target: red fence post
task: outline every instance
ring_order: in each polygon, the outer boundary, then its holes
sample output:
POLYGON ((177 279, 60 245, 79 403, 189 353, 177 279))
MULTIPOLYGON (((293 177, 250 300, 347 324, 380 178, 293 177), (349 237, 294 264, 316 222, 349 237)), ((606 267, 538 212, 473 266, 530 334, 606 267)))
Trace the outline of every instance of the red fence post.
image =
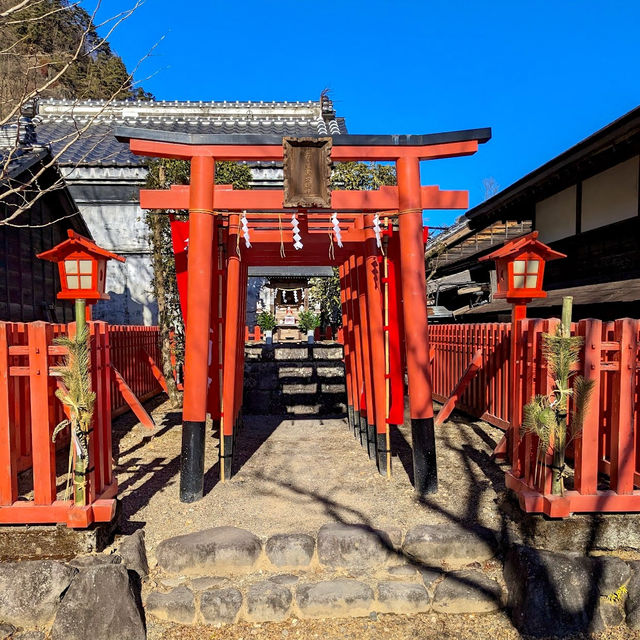
POLYGON ((12 402, 10 391, 9 333, 7 323, 1 322, 0 327, 0 505, 10 505, 18 498, 17 469, 17 453, 15 433, 15 426, 12 421, 12 414, 11 410, 12 402))
POLYGON ((585 414, 581 436, 575 441, 574 452, 574 467, 575 471, 574 480, 575 489, 582 494, 593 494, 597 491, 598 469, 598 441, 600 421, 601 366, 602 321, 594 319, 580 320, 578 327, 578 334, 584 338, 583 355, 583 375, 585 379, 593 381, 593 390, 588 404, 585 410, 585 414))
POLYGON ((628 494, 633 492, 635 463, 634 420, 635 383, 635 374, 637 343, 636 326, 635 320, 624 318, 615 321, 615 339, 620 345, 619 351, 616 355, 619 366, 613 377, 613 399, 611 433, 611 470, 610 474, 611 482, 611 488, 619 494, 628 494))
POLYGON ((51 343, 52 333, 52 326, 42 322, 35 322, 28 325, 28 339, 30 394, 30 404, 32 420, 32 443, 34 498, 35 503, 41 505, 51 504, 56 498, 56 481, 55 450, 51 440, 53 426, 50 421, 50 403, 48 369, 48 347, 51 343))

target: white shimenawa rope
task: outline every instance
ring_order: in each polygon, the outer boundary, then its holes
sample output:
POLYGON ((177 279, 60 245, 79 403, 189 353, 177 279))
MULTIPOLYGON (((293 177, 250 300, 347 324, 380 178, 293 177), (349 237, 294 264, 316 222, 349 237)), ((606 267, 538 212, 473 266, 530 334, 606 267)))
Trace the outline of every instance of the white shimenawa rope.
POLYGON ((241 222, 241 226, 243 235, 245 242, 246 248, 251 248, 250 237, 249 232, 248 221, 246 215, 246 210, 242 212, 241 222))
POLYGON ((299 223, 297 219, 296 214, 292 214, 291 223, 293 230, 294 249, 298 250, 303 248, 303 244, 301 241, 301 236, 299 232, 299 223))
POLYGON ((380 218, 378 213, 376 213, 373 220, 373 229, 375 234, 377 247, 380 249, 382 248, 380 218))
POLYGON ((334 212, 331 218, 331 223, 332 223, 335 236, 338 247, 342 248, 343 244, 341 238, 341 234, 338 217, 337 212, 334 212))

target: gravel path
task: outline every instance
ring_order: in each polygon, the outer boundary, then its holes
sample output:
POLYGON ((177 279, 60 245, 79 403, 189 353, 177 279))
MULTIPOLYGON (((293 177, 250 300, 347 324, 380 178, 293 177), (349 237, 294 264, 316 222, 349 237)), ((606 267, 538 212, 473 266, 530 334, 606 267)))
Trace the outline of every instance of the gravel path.
POLYGON ((465 523, 479 522, 496 530, 500 523, 495 507, 497 493, 504 490, 501 469, 488 458, 502 432, 484 423, 449 422, 438 430, 438 456, 440 487, 438 494, 421 502, 416 500, 410 479, 411 466, 410 435, 405 427, 394 433, 392 447, 400 455, 394 459, 392 479, 379 476, 374 463, 349 432, 344 419, 295 419, 271 416, 246 416, 244 428, 238 437, 238 469, 231 481, 218 482, 218 440, 213 433, 207 438, 205 497, 197 503, 186 505, 179 502, 180 415, 163 403, 152 411, 158 427, 153 433, 125 416, 114 424, 114 455, 127 532, 144 525, 148 547, 152 549, 164 538, 213 526, 232 525, 244 528, 265 537, 277 532, 315 532, 328 521, 363 523, 377 527, 394 526, 405 530, 416 524, 453 521, 465 523))
MULTIPOLYGON (((144 526, 152 567, 156 544, 168 537, 221 525, 241 526, 264 538, 276 532, 315 532, 328 521, 363 523, 382 528, 391 524, 405 530, 416 524, 442 522, 479 523, 499 531, 500 519, 496 504, 504 490, 503 470, 489 458, 502 433, 484 422, 472 422, 455 413, 437 432, 439 493, 423 501, 416 500, 410 480, 411 461, 410 430, 406 425, 392 434, 392 447, 399 455, 393 459, 393 478, 380 477, 374 464, 348 430, 344 419, 293 419, 270 416, 248 416, 238 440, 238 469, 229 483, 218 482, 218 439, 212 431, 207 440, 205 468, 205 498, 190 506, 179 502, 180 413, 157 401, 147 405, 159 427, 149 432, 129 414, 114 422, 114 456, 123 508, 125 534, 144 526)), ((513 627, 505 612, 483 615, 381 615, 373 619, 288 620, 278 623, 241 623, 220 628, 176 625, 148 616, 148 640, 344 640, 411 639, 440 640, 515 640, 522 637, 513 627)), ((600 634, 575 636, 570 640, 640 640, 640 635, 623 627, 600 634)))

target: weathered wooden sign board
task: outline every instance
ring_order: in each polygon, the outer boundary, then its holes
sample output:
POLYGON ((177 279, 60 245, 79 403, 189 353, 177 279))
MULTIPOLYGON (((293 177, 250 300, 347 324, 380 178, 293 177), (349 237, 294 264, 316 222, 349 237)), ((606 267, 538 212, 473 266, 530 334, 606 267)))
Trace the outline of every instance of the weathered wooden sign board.
POLYGON ((330 187, 332 137, 314 138, 310 137, 294 138, 283 138, 284 172, 284 207, 321 208, 331 208, 331 191, 330 187))

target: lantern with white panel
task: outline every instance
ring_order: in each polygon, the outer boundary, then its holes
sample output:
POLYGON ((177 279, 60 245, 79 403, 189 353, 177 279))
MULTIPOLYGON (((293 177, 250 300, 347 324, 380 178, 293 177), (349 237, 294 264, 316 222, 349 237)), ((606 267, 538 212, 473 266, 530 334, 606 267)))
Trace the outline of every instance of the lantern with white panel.
POLYGON ((525 304, 533 299, 546 297, 547 293, 542 289, 544 272, 546 262, 567 256, 555 251, 537 239, 538 231, 511 240, 495 251, 479 259, 483 261, 494 260, 496 264, 497 290, 494 294, 493 298, 504 298, 512 304, 525 304))
POLYGON ((108 300, 109 296, 105 290, 107 261, 113 259, 124 263, 125 258, 100 247, 91 240, 71 230, 67 230, 68 238, 49 250, 38 254, 38 258, 57 263, 59 270, 61 286, 61 291, 56 295, 60 299, 71 299, 76 300, 76 321, 82 325, 86 316, 84 309, 86 304, 91 305, 101 299, 108 300))

